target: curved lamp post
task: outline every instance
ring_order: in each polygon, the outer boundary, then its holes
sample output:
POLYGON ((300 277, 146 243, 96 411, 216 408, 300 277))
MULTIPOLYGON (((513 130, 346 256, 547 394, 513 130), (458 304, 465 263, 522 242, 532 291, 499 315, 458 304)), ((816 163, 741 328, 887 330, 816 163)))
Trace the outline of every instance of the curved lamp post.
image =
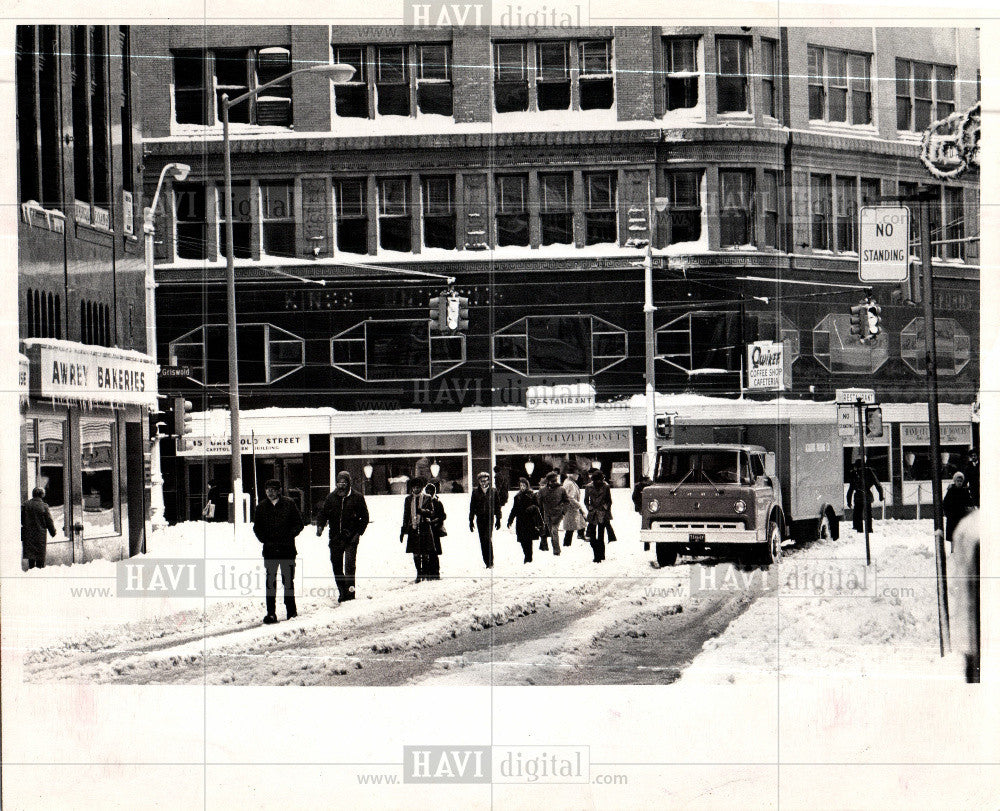
POLYGON ((234 516, 234 530, 244 522, 240 440, 239 391, 237 353, 234 257, 233 248, 231 148, 229 129, 229 109, 296 74, 309 73, 326 75, 336 83, 348 81, 355 73, 355 69, 349 65, 337 64, 322 64, 293 70, 232 99, 226 93, 221 96, 223 135, 224 181, 224 201, 226 248, 227 312, 230 424, 231 444, 231 474, 234 516))
MULTIPOLYGON (((156 334, 154 256, 155 212, 164 181, 169 172, 174 180, 182 181, 187 178, 191 167, 185 164, 172 162, 165 165, 161 171, 150 206, 144 209, 143 216, 145 267, 146 346, 146 354, 156 362, 157 358, 157 341, 156 334)), ((164 517, 163 482, 159 446, 160 438, 157 433, 151 436, 150 459, 150 526, 154 530, 167 526, 164 517)))

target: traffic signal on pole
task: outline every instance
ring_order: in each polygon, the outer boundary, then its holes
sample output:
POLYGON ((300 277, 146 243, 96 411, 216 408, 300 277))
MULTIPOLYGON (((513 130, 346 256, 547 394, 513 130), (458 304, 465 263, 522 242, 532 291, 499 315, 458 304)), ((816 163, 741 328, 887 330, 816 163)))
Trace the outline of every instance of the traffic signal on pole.
POLYGON ((868 336, 868 329, 867 304, 860 304, 851 307, 850 324, 850 330, 852 335, 858 336, 860 342, 865 342, 868 336))
POLYGON ((658 437, 664 439, 669 439, 673 436, 674 420, 673 415, 657 415, 655 419, 655 432, 658 437))
POLYGON ((191 425, 191 413, 193 409, 193 403, 181 396, 177 396, 173 398, 173 432, 177 437, 182 437, 193 432, 191 425))
POLYGON ((866 322, 868 337, 871 341, 875 341, 881 333, 881 307, 876 303, 871 301, 865 306, 866 322))
POLYGON ((431 330, 442 332, 446 331, 448 299, 448 295, 446 292, 431 298, 429 304, 429 318, 431 330))
POLYGON ((469 325, 469 298, 460 296, 454 292, 449 294, 447 298, 446 317, 445 325, 448 331, 455 332, 464 331, 468 329, 469 325))
POLYGON ((157 395, 157 402, 155 407, 149 411, 149 432, 150 438, 157 437, 168 436, 173 428, 173 415, 172 410, 173 402, 165 395, 157 395))

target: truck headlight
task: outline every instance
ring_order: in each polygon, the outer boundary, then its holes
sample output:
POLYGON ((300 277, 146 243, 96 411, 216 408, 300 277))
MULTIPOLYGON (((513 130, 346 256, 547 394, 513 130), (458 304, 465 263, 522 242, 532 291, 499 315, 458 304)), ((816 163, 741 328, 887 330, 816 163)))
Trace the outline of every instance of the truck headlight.
POLYGON ((747 505, 745 501, 740 499, 735 502, 734 507, 736 513, 741 514, 745 512, 747 508, 747 505))
POLYGON ((651 499, 648 503, 648 509, 652 512, 657 512, 659 508, 659 502, 655 499, 651 499))

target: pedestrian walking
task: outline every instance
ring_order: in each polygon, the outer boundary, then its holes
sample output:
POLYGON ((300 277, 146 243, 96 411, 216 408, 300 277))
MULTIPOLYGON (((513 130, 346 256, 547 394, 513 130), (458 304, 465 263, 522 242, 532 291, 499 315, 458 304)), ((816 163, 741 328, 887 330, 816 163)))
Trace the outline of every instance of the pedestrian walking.
POLYGON ((46 491, 41 487, 34 487, 30 498, 21 505, 21 529, 22 557, 26 562, 27 569, 44 568, 46 555, 47 538, 56 536, 56 530, 50 510, 44 499, 46 491))
POLYGON ((850 477, 850 482, 846 498, 848 507, 853 507, 853 527, 856 532, 864 532, 866 525, 868 533, 872 532, 872 507, 873 499, 871 491, 872 487, 876 489, 879 500, 884 500, 884 492, 882 486, 873 470, 856 459, 850 477))
MULTIPOLYGON (((635 511, 641 514, 642 506, 642 492, 647 486, 653 483, 652 479, 647 475, 642 475, 640 479, 633 488, 632 499, 635 511)), ((644 551, 650 551, 650 542, 643 542, 644 551)))
POLYGON ((971 450, 968 455, 968 460, 963 470, 972 501, 974 507, 980 507, 980 476, 979 459, 978 454, 975 450, 971 450))
POLYGON ((491 475, 484 470, 477 477, 478 484, 471 494, 469 513, 469 521, 470 533, 478 529, 483 561, 487 569, 493 568, 494 560, 492 541, 492 534, 495 529, 499 530, 501 525, 501 505, 500 496, 496 488, 491 485, 491 475))
POLYGON ((588 534, 594 553, 594 562, 600 562, 606 559, 605 537, 607 533, 608 543, 616 540, 611 522, 611 509, 612 505, 610 488, 604 480, 603 473, 599 470, 594 470, 591 475, 591 481, 585 492, 584 503, 587 510, 588 534))
POLYGON ((971 493, 965 481, 965 475, 961 472, 956 472, 944 496, 942 504, 945 520, 945 539, 951 542, 956 528, 963 518, 971 512, 974 507, 971 493))
POLYGON ((295 559, 297 554, 295 539, 305 526, 297 506, 293 500, 281 494, 281 483, 274 478, 265 483, 265 498, 257 504, 254 516, 253 531, 262 545, 266 577, 265 584, 266 613, 263 624, 277 623, 276 607, 277 574, 280 569, 287 619, 297 616, 294 588, 295 559))
POLYGON ((569 501, 569 506, 563 518, 562 527, 564 532, 563 541, 563 547, 569 547, 572 543, 574 533, 580 533, 584 531, 587 525, 582 498, 582 493, 577 483, 578 473, 569 471, 561 484, 566 491, 569 501))
POLYGON ((441 538, 444 533, 445 511, 439 499, 434 484, 425 482, 420 477, 409 480, 409 494, 404 501, 403 522, 400 533, 400 542, 407 539, 406 552, 412 554, 417 574, 415 582, 440 579, 440 566, 439 557, 442 553, 441 538))
POLYGON ((540 534, 542 530, 542 518, 536 497, 531 489, 529 480, 523 476, 519 480, 519 489, 514 497, 511 509, 508 516, 507 528, 514 524, 516 538, 523 551, 525 564, 532 562, 533 542, 540 534))
POLYGON ((543 519, 544 529, 551 543, 553 554, 557 556, 561 554, 560 538, 559 533, 560 525, 567 511, 572 508, 566 489, 559 482, 558 471, 552 470, 546 476, 543 486, 539 489, 538 498, 543 519))
POLYGON ((329 525, 329 542, 331 562, 339 593, 338 603, 356 599, 355 579, 357 554, 360 538, 369 524, 369 512, 363 495, 353 490, 351 474, 345 470, 337 474, 335 489, 326 498, 319 512, 317 523, 317 536, 321 536, 325 527, 329 525))

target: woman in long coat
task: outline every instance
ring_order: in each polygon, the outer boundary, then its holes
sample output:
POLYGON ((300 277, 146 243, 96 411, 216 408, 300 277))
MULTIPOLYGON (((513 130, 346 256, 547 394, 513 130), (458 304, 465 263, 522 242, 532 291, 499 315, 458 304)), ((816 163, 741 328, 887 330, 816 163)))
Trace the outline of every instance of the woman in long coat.
POLYGON ((439 557, 442 553, 441 537, 444 533, 443 525, 446 515, 443 506, 436 495, 436 487, 432 484, 424 484, 424 480, 418 477, 410 481, 409 486, 410 493, 404 501, 403 520, 399 540, 407 539, 406 552, 413 555, 417 576, 415 582, 440 579, 440 568, 439 557))
POLYGON ((946 540, 952 541, 955 529, 959 523, 973 508, 972 495, 965 483, 965 475, 961 472, 956 472, 944 496, 942 505, 946 523, 946 540))
POLYGON ((516 520, 515 531, 516 537, 523 550, 525 564, 532 562, 533 541, 539 537, 542 521, 541 515, 535 495, 531 490, 529 480, 522 476, 519 480, 519 491, 514 497, 507 523, 509 529, 516 520))
POLYGON ((574 473, 568 473, 562 483, 570 501, 570 505, 563 517, 562 529, 564 530, 563 546, 570 547, 574 533, 578 533, 583 538, 583 532, 587 527, 581 491, 576 481, 578 475, 574 473))

